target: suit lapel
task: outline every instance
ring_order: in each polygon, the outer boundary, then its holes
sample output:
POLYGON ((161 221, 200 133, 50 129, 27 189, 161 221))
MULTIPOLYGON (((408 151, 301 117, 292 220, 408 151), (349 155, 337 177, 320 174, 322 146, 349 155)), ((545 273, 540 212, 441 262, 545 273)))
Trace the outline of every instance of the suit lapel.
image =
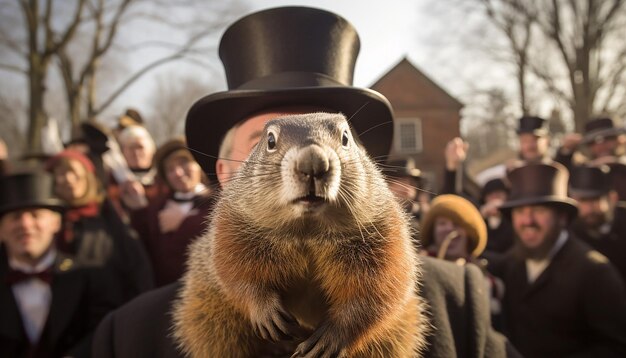
POLYGON ((6 337, 9 340, 28 344, 28 340, 26 336, 22 320, 18 306, 10 286, 4 282, 8 272, 8 262, 3 248, 0 244, 0 329, 0 336, 6 337))
POLYGON ((541 290, 545 285, 549 283, 554 275, 555 270, 558 270, 565 252, 569 249, 572 244, 573 239, 570 235, 567 240, 555 255, 552 259, 549 264, 533 283, 529 285, 528 289, 525 294, 525 298, 541 290))
POLYGON ((75 269, 73 260, 63 255, 59 254, 55 263, 54 276, 51 289, 52 291, 52 300, 46 328, 48 331, 45 337, 49 338, 49 342, 56 342, 62 333, 64 332, 74 316, 74 312, 80 307, 80 300, 83 294, 85 282, 75 269))

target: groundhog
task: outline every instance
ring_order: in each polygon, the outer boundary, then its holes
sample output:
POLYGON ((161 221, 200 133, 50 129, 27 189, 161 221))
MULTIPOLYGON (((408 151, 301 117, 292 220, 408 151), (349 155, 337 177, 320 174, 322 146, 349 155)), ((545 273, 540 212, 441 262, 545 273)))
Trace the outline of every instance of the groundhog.
POLYGON ((428 324, 416 288, 419 266, 407 218, 389 190, 380 171, 356 139, 345 117, 341 114, 315 113, 283 117, 267 122, 259 142, 233 179, 225 184, 211 216, 207 233, 192 244, 182 291, 174 309, 174 335, 183 351, 193 357, 255 357, 278 352, 294 357, 416 357, 424 347, 428 324))

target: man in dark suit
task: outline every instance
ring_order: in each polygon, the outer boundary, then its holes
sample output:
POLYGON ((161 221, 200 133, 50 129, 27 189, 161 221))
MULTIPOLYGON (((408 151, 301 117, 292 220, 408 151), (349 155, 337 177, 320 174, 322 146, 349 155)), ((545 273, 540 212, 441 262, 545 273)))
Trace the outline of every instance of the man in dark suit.
MULTIPOLYGON (((320 109, 354 115, 351 122, 370 155, 375 158, 385 158, 391 144, 393 127, 391 109, 386 99, 376 92, 351 86, 353 70, 359 46, 356 30, 344 19, 326 11, 302 7, 287 7, 262 11, 243 18, 229 28, 220 43, 220 55, 225 66, 230 90, 203 97, 190 110, 186 124, 188 145, 205 172, 217 178, 221 186, 226 185, 258 141, 264 125, 267 121, 282 114, 312 112, 320 109)), ((427 303, 422 307, 435 329, 425 338, 429 344, 424 357, 501 357, 514 352, 508 351, 504 337, 491 330, 488 300, 485 294, 482 273, 473 265, 462 267, 424 257, 422 269, 424 279, 420 287, 420 294, 427 303)), ((172 305, 181 291, 181 283, 175 283, 144 295, 106 317, 97 331, 94 343, 94 356, 99 357, 183 357, 172 337, 172 305)))
POLYGON ((52 180, 48 173, 25 173, 9 175, 0 179, 0 264, 0 354, 7 357, 88 357, 90 353, 90 343, 93 330, 103 316, 115 306, 114 290, 111 282, 97 270, 78 267, 71 258, 61 254, 55 249, 53 239, 61 224, 61 202, 52 196, 52 180))
POLYGON ((502 263, 493 270, 503 279, 506 287, 504 302, 506 329, 508 336, 521 353, 529 357, 624 357, 626 353, 626 290, 616 270, 604 256, 580 241, 565 229, 577 212, 577 202, 567 196, 568 171, 558 163, 547 164, 531 164, 512 170, 509 175, 512 191, 508 200, 501 207, 505 216, 511 218, 516 238, 515 246, 502 263))
POLYGON ((572 168, 569 183, 569 195, 579 203, 579 210, 576 218, 570 226, 572 233, 594 249, 606 256, 618 270, 626 283, 626 238, 620 228, 626 218, 622 209, 616 206, 616 192, 612 190, 610 180, 609 167, 604 165, 599 167, 583 166, 576 166, 572 168))

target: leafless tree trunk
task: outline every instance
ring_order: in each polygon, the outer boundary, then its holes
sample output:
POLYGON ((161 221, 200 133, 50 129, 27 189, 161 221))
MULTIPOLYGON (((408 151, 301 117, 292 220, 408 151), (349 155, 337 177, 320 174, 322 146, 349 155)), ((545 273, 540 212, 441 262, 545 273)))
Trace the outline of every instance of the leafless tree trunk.
POLYGON ((26 63, 26 68, 22 69, 18 66, 9 64, 0 64, 0 69, 15 71, 22 71, 28 77, 28 97, 29 125, 27 131, 27 150, 36 153, 41 151, 41 130, 46 123, 47 117, 44 105, 44 98, 46 91, 46 82, 50 63, 55 53, 65 48, 74 35, 78 26, 84 5, 84 1, 77 1, 72 19, 62 31, 56 31, 53 26, 54 12, 52 0, 43 1, 35 0, 19 0, 19 7, 23 16, 25 29, 27 35, 26 44, 21 44, 12 40, 4 30, 0 37, 0 46, 24 58, 26 63))

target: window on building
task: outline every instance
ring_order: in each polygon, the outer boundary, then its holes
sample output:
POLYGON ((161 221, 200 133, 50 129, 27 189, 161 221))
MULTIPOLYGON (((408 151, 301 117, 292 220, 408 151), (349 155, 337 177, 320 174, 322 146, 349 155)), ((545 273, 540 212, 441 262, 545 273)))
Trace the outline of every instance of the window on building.
POLYGON ((396 148, 397 152, 405 154, 414 154, 422 151, 422 135, 421 120, 418 118, 400 118, 396 120, 395 136, 396 140, 396 148))

